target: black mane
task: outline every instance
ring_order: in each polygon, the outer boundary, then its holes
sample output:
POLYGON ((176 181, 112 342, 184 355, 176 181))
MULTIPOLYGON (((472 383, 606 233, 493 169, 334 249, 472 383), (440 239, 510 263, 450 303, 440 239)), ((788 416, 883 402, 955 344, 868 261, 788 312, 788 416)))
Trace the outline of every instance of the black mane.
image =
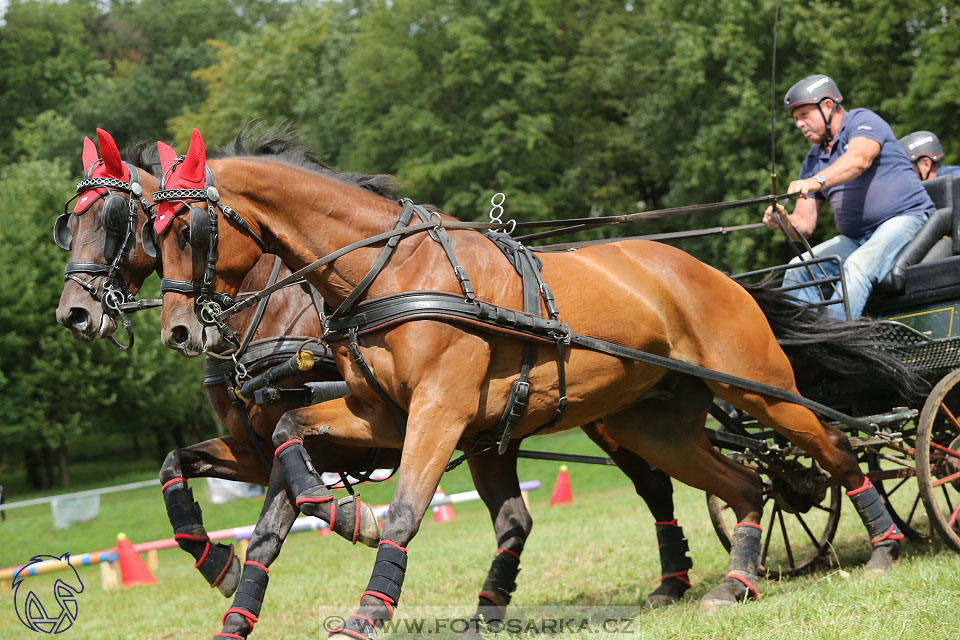
MULTIPOLYGON (((208 152, 208 158, 247 157, 267 157, 326 176, 394 200, 400 186, 393 177, 385 174, 369 175, 360 173, 336 171, 323 163, 319 157, 319 152, 305 143, 300 133, 292 128, 288 122, 283 121, 265 129, 261 120, 251 120, 241 129, 232 142, 208 152)), ((131 163, 147 170, 156 177, 162 175, 155 143, 140 140, 129 149, 127 157, 131 163)))

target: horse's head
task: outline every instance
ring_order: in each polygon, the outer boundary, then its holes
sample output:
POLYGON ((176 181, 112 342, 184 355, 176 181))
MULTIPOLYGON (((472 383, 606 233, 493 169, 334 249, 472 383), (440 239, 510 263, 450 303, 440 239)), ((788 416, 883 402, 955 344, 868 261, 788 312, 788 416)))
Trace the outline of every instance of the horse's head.
POLYGON ((111 336, 117 326, 117 305, 130 301, 145 279, 159 264, 157 260, 145 254, 140 245, 137 231, 147 218, 145 198, 151 196, 157 185, 157 180, 145 172, 123 162, 114 140, 107 132, 97 129, 100 152, 90 138, 85 138, 82 155, 85 177, 77 186, 77 195, 70 199, 54 225, 54 240, 60 248, 71 251, 70 261, 65 268, 66 280, 55 316, 61 325, 70 329, 75 339, 85 341, 111 336), (72 211, 67 208, 75 197, 77 201, 72 211))
POLYGON ((204 143, 198 131, 194 129, 189 151, 179 158, 167 144, 157 142, 163 174, 160 189, 155 195, 157 210, 150 230, 161 255, 164 278, 161 284, 163 295, 163 311, 161 317, 163 343, 188 357, 197 356, 230 337, 227 327, 214 319, 219 312, 231 305, 244 277, 263 253, 264 247, 259 235, 228 205, 234 198, 225 191, 223 200, 214 182, 214 173, 207 167, 204 143), (230 253, 217 251, 221 244, 231 246, 230 253))

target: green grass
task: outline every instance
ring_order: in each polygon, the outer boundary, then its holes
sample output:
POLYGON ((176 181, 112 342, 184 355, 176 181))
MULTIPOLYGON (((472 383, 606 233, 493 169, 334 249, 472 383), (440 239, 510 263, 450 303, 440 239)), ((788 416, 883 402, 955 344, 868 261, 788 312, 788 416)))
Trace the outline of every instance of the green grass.
MULTIPOLYGON (((682 603, 667 610, 637 613, 637 606, 658 581, 659 567, 651 514, 635 495, 629 481, 614 468, 570 464, 575 505, 550 508, 547 501, 560 463, 521 460, 520 479, 539 479, 545 486, 530 496, 535 525, 525 550, 514 603, 524 615, 539 616, 535 607, 627 607, 632 617, 627 634, 590 634, 594 637, 711 639, 858 640, 864 638, 929 640, 960 637, 960 556, 940 545, 906 545, 904 557, 888 576, 865 576, 861 567, 868 554, 866 535, 847 499, 834 547, 840 568, 776 582, 761 581, 761 599, 706 618, 697 613, 698 599, 722 578, 728 560, 710 525, 702 492, 683 487, 676 489, 677 513, 692 546, 694 586, 682 603)), ((230 603, 204 583, 187 555, 175 549, 161 552, 156 585, 104 593, 95 567, 79 571, 86 585, 77 622, 63 637, 77 639, 165 639, 208 638, 220 630, 219 619, 230 603)), ((337 537, 303 533, 291 536, 270 571, 271 580, 263 612, 252 638, 319 638, 319 608, 345 616, 354 610, 372 569, 375 550, 352 546, 337 537)), ((469 617, 495 546, 488 514, 480 502, 456 505, 457 520, 437 525, 428 514, 410 549, 410 560, 399 616, 469 617)), ((125 531, 135 543, 171 535, 158 489, 105 496, 98 520, 53 533, 48 507, 17 510, 0 527, 0 566, 22 562, 35 553, 87 552, 112 546, 117 531, 125 531)), ((253 523, 261 503, 252 499, 216 506, 206 503, 201 481, 193 481, 209 530, 253 523)), ((530 448, 594 454, 597 450, 579 432, 535 439, 530 448)), ((0 639, 36 638, 17 621, 11 593, 0 594, 0 639)), ((442 487, 448 493, 471 489, 469 474, 462 467, 444 477, 442 487)), ((394 483, 362 488, 364 499, 375 504, 387 502, 394 483)), ((48 591, 53 578, 35 578, 30 587, 39 593, 48 591)))

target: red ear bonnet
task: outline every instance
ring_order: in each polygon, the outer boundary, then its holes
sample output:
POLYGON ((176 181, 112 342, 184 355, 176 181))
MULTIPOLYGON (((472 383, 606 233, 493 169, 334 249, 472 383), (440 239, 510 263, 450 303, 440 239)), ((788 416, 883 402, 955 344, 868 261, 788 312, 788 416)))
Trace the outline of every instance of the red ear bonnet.
MULTIPOLYGON (((167 171, 178 159, 175 151, 168 145, 162 142, 157 143, 164 179, 164 189, 203 189, 205 185, 205 147, 201 136, 198 130, 194 128, 189 149, 182 162, 171 171, 167 171)), ((164 233, 175 215, 184 205, 178 202, 161 202, 157 207, 157 215, 154 221, 154 231, 158 234, 164 233)))
MULTIPOLYGON (((89 137, 84 138, 82 161, 86 177, 93 178, 113 178, 129 182, 129 170, 123 163, 117 146, 110 134, 98 127, 97 134, 101 150, 99 155, 95 145, 89 137), (100 155, 104 157, 100 163, 100 155)), ((81 193, 74 208, 74 212, 84 211, 93 201, 96 196, 107 192, 102 188, 86 189, 81 193)))

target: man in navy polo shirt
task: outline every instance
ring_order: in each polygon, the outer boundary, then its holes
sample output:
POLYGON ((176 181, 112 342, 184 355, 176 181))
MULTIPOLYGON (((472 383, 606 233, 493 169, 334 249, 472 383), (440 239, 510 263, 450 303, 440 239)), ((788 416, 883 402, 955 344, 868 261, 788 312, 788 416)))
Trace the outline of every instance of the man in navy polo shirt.
MULTIPOLYGON (((777 211, 788 218, 790 234, 808 236, 814 231, 823 202, 829 201, 840 234, 814 247, 813 253, 816 257, 838 255, 842 260, 851 317, 859 317, 873 288, 890 270, 899 252, 915 236, 935 207, 889 125, 875 113, 867 109, 844 110, 840 104, 843 98, 835 83, 827 76, 819 74, 801 80, 786 93, 784 107, 812 146, 803 163, 798 179, 789 184, 788 193, 799 193, 799 198, 791 215, 778 203, 777 211)), ((823 277, 819 266, 801 268, 790 269, 785 273, 784 286, 790 286, 810 281, 813 275, 823 277)), ((791 291, 801 301, 813 303, 821 300, 819 287, 810 286, 791 291)), ((762 220, 771 229, 779 228, 773 216, 773 207, 767 207, 762 220)), ((840 303, 827 306, 828 313, 839 319, 846 316, 840 303)), ((836 264, 820 263, 826 275, 837 276, 836 264)), ((832 297, 839 297, 835 289, 832 297)))
POLYGON ((900 139, 900 143, 912 164, 916 173, 921 180, 933 179, 939 176, 951 175, 960 178, 960 166, 943 166, 942 162, 945 155, 941 144, 937 136, 931 132, 923 130, 914 132, 900 139))

